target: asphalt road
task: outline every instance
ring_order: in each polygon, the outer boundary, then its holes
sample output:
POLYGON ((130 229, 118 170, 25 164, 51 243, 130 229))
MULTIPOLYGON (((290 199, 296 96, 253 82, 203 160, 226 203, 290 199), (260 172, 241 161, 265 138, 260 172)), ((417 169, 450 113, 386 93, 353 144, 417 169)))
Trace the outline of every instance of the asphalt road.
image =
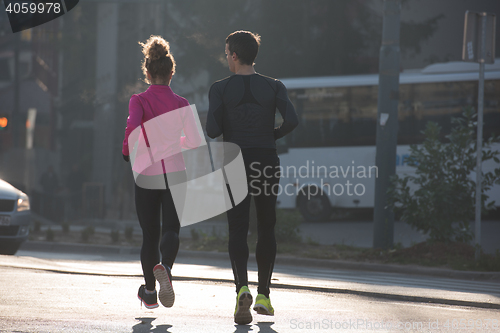
POLYGON ((136 290, 142 281, 140 278, 69 274, 13 268, 4 269, 0 277, 0 285, 9 287, 2 293, 0 309, 0 332, 199 332, 317 332, 321 330, 330 331, 365 331, 372 327, 379 327, 378 332, 402 331, 413 332, 428 331, 429 324, 441 328, 435 332, 452 332, 457 330, 444 328, 447 319, 450 326, 459 324, 461 319, 472 320, 475 326, 482 322, 484 332, 493 332, 485 326, 489 319, 500 319, 497 311, 492 310, 399 302, 360 296, 296 290, 276 290, 271 294, 276 313, 274 317, 255 315, 252 325, 234 325, 232 316, 235 300, 232 285, 225 283, 195 282, 181 281, 175 283, 176 302, 173 308, 159 308, 152 310, 142 308, 136 297, 136 290), (388 329, 390 324, 395 329, 388 329))
MULTIPOLYGON (((133 255, 116 255, 112 256, 30 252, 20 250, 19 256, 0 256, 0 332, 324 332, 364 332, 368 331, 387 332, 500 332, 496 323, 500 321, 499 310, 398 300, 372 296, 368 293, 396 292, 416 296, 434 295, 450 297, 455 294, 458 300, 474 296, 500 300, 500 291, 498 283, 475 282, 435 278, 418 278, 386 273, 381 274, 287 267, 278 267, 272 283, 278 286, 273 288, 271 296, 276 312, 274 317, 255 315, 252 325, 235 325, 232 318, 235 302, 234 286, 229 282, 232 274, 225 261, 207 261, 202 263, 194 259, 179 260, 173 268, 176 302, 173 308, 160 308, 149 310, 141 306, 136 296, 139 285, 143 283, 139 261, 133 255), (341 288, 356 290, 366 290, 365 294, 341 292, 341 288)), ((256 281, 255 266, 250 264, 249 281, 256 281)), ((255 297, 255 284, 250 288, 255 297)))

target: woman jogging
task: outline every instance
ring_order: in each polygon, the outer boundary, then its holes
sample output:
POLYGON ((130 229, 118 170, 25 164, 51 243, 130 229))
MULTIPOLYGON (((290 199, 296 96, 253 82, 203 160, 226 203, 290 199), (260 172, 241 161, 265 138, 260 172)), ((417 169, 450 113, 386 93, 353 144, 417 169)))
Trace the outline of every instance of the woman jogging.
MULTIPOLYGON (((258 314, 275 315, 269 296, 269 289, 276 253, 276 242, 274 230, 276 221, 276 213, 275 209, 279 183, 279 159, 277 155, 275 141, 292 131, 298 124, 298 119, 294 108, 288 97, 285 86, 278 80, 255 73, 254 64, 260 43, 260 36, 247 31, 236 31, 226 38, 226 56, 229 68, 235 75, 214 83, 209 91, 209 108, 206 125, 207 135, 212 138, 222 135, 225 142, 231 142, 238 145, 241 149, 246 171, 249 192, 254 198, 257 214, 258 237, 256 251, 258 270, 258 294, 255 301, 254 309, 258 314), (282 116, 284 122, 280 127, 274 128, 276 107, 282 116)), ((249 254, 247 239, 249 223, 250 194, 245 199, 227 212, 229 228, 229 241, 228 248, 236 286, 237 299, 233 318, 237 324, 248 324, 253 320, 250 311, 253 299, 248 288, 247 265, 249 254)))
POLYGON ((141 144, 128 143, 135 128, 140 127, 142 134, 137 141, 144 140, 147 146, 146 154, 135 151, 132 160, 135 179, 135 201, 137 214, 143 235, 143 239, 140 257, 145 281, 145 285, 141 285, 138 292, 138 297, 147 308, 158 308, 157 295, 164 307, 171 307, 175 299, 172 283, 171 269, 177 255, 179 244, 180 217, 175 208, 180 206, 178 197, 175 205, 169 185, 172 179, 186 180, 186 173, 181 148, 196 148, 201 140, 188 101, 174 93, 169 85, 175 70, 175 61, 169 49, 169 43, 159 36, 152 36, 144 43, 140 43, 144 57, 142 69, 149 87, 145 92, 132 95, 129 104, 129 114, 122 151, 125 161, 130 161, 129 155, 141 144), (155 279, 159 282, 160 288, 157 294, 155 279), (183 129, 186 136, 180 137, 183 129), (143 165, 142 169, 137 169, 137 165, 143 165), (160 224, 160 212, 163 219, 160 224))

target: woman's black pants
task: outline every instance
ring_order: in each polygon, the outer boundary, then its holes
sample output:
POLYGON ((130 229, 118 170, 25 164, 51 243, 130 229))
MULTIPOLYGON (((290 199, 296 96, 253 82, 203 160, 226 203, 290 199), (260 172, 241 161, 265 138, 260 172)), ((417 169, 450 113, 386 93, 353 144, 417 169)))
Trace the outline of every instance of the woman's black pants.
POLYGON ((135 201, 137 214, 143 234, 143 239, 140 257, 147 290, 155 290, 155 278, 153 274, 153 269, 156 264, 160 263, 160 251, 161 253, 161 263, 165 266, 172 267, 178 252, 179 246, 179 239, 180 221, 174 203, 166 178, 167 189, 149 189, 143 188, 135 184, 135 201))

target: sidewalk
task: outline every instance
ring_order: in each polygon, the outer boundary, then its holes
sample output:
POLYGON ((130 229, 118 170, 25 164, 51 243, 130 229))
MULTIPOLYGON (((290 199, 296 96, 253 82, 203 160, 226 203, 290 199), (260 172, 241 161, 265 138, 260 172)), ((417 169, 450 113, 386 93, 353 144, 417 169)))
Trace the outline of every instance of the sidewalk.
MULTIPOLYGON (((365 248, 371 248, 373 245, 373 221, 330 221, 328 222, 302 223, 299 227, 303 241, 311 240, 320 244, 325 245, 340 244, 365 248)), ((72 230, 78 231, 88 226, 93 226, 97 232, 109 232, 111 230, 123 230, 130 226, 134 228, 134 233, 140 234, 142 231, 137 220, 115 220, 87 219, 76 221, 71 226, 72 230)), ((497 250, 500 251, 500 243, 497 236, 500 235, 500 221, 493 221, 487 220, 482 222, 482 231, 481 244, 485 253, 491 254, 495 254, 497 250)), ((426 240, 427 236, 418 231, 412 229, 408 224, 396 221, 394 225, 394 245, 399 243, 404 247, 408 247, 426 240)), ((191 230, 194 229, 209 234, 216 233, 220 235, 227 234, 227 221, 215 221, 210 220, 180 228, 180 238, 191 238, 191 230)), ((43 225, 50 226, 54 229, 60 228, 60 225, 44 219, 37 216, 43 225)), ((471 222, 471 229, 474 230, 474 222, 471 222)))
MULTIPOLYGON (((396 300, 468 306, 500 309, 500 272, 475 272, 407 265, 380 264, 348 261, 299 258, 277 254, 273 286, 277 288, 291 288, 336 293, 345 293, 396 300)), ((206 280, 232 283, 233 277, 227 253, 188 251, 180 250, 175 267, 175 280, 206 280)), ((372 228, 370 222, 354 221, 342 222, 310 223, 300 225, 302 239, 315 241, 321 244, 341 244, 370 247, 372 228)), ((28 241, 23 244, 19 252, 34 251, 38 253, 78 254, 82 257, 100 258, 110 256, 138 261, 141 248, 104 245, 72 244, 28 241)), ((135 234, 142 232, 137 221, 103 220, 80 221, 82 225, 71 225, 71 229, 77 231, 92 225, 97 232, 107 232, 132 226, 135 234)), ((191 238, 191 228, 209 234, 214 233, 225 234, 228 226, 225 221, 207 221, 181 228, 180 237, 191 238)), ((395 243, 400 242, 405 246, 410 246, 409 242, 418 242, 426 239, 422 235, 418 235, 405 224, 395 223, 395 243)), ((123 276, 143 276, 138 264, 133 264, 134 274, 97 269, 95 260, 82 274, 105 274, 123 276)), ((251 254, 249 261, 249 281, 257 281, 255 255, 251 254)), ((44 221, 43 228, 59 229, 59 225, 44 221)), ((68 268, 53 268, 51 270, 67 272, 68 268)), ((500 222, 492 222, 493 227, 500 226, 500 222)))
MULTIPOLYGON (((333 293, 346 293, 370 297, 385 298, 393 300, 500 309, 500 273, 459 272, 450 270, 411 266, 386 265, 332 260, 320 260, 290 257, 278 255, 273 276, 273 288, 300 289, 333 293)), ((0 256, 0 266, 48 270, 55 272, 100 275, 142 277, 139 261, 139 248, 133 247, 103 246, 40 242, 25 242, 18 253, 23 257, 0 256), (72 256, 77 259, 68 260, 64 265, 55 265, 53 260, 48 260, 32 257, 46 255, 51 258, 46 252, 56 252, 63 258, 72 256), (126 267, 121 269, 115 264, 110 266, 105 263, 110 260, 122 261, 126 267)), ((233 277, 227 253, 188 251, 180 251, 173 272, 176 280, 200 280, 233 283, 233 277)), ((257 268, 255 262, 255 255, 251 255, 249 261, 249 279, 253 285, 257 280, 257 268)))
MULTIPOLYGON (((474 280, 495 280, 500 282, 500 272, 483 272, 461 271, 412 265, 382 264, 352 261, 301 258, 277 255, 277 264, 295 265, 311 267, 321 267, 325 268, 399 273, 474 280)), ((305 223, 300 225, 300 234, 304 241, 311 240, 323 245, 342 244, 368 248, 372 246, 372 238, 373 228, 372 223, 360 221, 305 223)), ((111 245, 99 245, 55 243, 30 241, 23 244, 21 249, 36 251, 67 252, 72 253, 93 253, 140 254, 140 247, 123 247, 111 245)), ((96 232, 108 233, 112 230, 123 230, 128 227, 134 227, 134 234, 141 234, 142 230, 136 220, 113 220, 90 219, 78 221, 81 225, 71 224, 71 230, 78 232, 89 226, 93 226, 96 232)), ((220 235, 227 234, 227 221, 206 221, 180 228, 180 238, 191 238, 191 229, 208 234, 216 233, 220 235)), ((395 222, 395 243, 400 242, 404 248, 423 241, 427 238, 404 223, 395 222)), ((500 229, 497 233, 489 229, 500 228, 500 221, 490 221, 486 223, 489 232, 482 237, 487 239, 489 248, 494 247, 500 247, 495 236, 500 234, 500 229)), ((221 253, 180 250, 186 256, 202 258, 218 258, 217 255, 227 258, 227 253, 221 253)), ((50 227, 54 230, 62 230, 60 225, 36 216, 43 223, 42 230, 50 227)))
MULTIPOLYGON (((276 261, 276 265, 285 265, 303 267, 334 269, 374 272, 395 273, 424 276, 439 277, 479 281, 490 281, 499 283, 500 288, 500 272, 488 272, 460 271, 449 269, 436 268, 412 265, 381 264, 375 263, 340 260, 302 258, 298 257, 277 254, 276 261)), ((130 247, 107 245, 100 245, 56 242, 38 241, 28 241, 22 244, 20 250, 25 251, 51 252, 96 255, 136 255, 139 259, 140 247, 130 247)), ((197 251, 179 250, 178 255, 179 258, 187 258, 203 260, 229 260, 228 253, 197 251)), ((249 260, 255 261, 255 254, 251 253, 249 260)))

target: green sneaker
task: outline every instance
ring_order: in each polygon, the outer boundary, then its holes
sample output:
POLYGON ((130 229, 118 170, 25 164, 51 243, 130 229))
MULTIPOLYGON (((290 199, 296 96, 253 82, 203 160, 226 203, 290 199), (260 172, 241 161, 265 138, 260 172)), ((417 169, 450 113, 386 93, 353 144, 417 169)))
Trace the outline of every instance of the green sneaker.
POLYGON ((244 286, 240 288, 237 296, 237 300, 234 315, 234 319, 235 323, 240 324, 249 324, 252 320, 252 316, 250 310, 251 305, 253 300, 250 292, 247 286, 244 286))
POLYGON ((253 309, 259 314, 274 316, 274 310, 271 304, 270 300, 271 299, 266 297, 262 294, 258 294, 256 298, 255 304, 253 309))

